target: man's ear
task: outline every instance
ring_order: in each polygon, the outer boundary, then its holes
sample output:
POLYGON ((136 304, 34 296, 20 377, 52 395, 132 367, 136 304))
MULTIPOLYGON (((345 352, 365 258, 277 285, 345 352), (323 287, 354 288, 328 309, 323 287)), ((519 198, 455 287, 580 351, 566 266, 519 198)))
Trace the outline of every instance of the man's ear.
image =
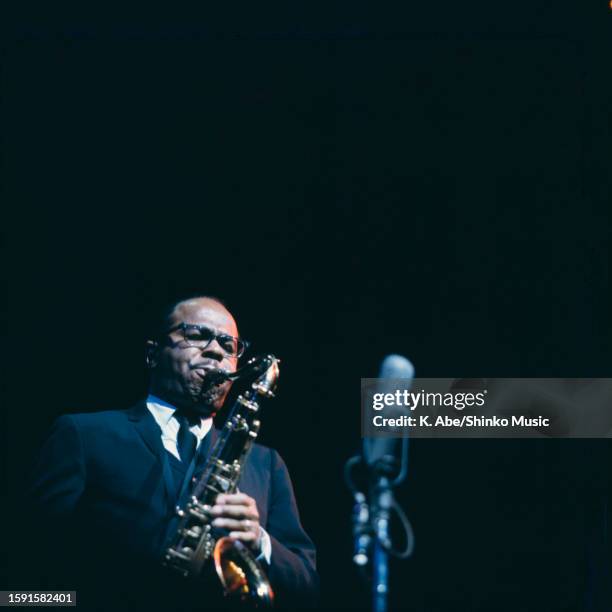
POLYGON ((157 342, 150 340, 146 341, 145 356, 146 364, 148 369, 152 369, 157 366, 158 358, 159 345, 157 342))

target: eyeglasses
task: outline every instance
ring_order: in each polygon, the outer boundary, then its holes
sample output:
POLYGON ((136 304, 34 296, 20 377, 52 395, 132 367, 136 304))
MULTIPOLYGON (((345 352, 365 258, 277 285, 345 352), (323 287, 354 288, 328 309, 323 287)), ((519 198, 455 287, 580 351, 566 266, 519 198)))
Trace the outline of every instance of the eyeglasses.
POLYGON ((243 355, 249 345, 248 341, 225 334, 217 334, 212 330, 205 326, 194 324, 180 323, 180 324, 168 330, 167 334, 176 330, 180 330, 184 343, 188 346, 197 348, 201 350, 207 348, 215 339, 221 348, 229 357, 238 358, 243 355))

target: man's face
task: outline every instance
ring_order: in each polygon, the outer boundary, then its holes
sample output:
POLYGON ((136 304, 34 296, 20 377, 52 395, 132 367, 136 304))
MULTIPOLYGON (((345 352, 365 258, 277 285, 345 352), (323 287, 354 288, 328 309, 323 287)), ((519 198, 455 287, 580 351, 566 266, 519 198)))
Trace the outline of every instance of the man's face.
MULTIPOLYGON (((237 369, 237 358, 229 356, 215 339, 205 348, 190 346, 186 343, 182 330, 176 329, 166 336, 165 340, 156 345, 150 342, 151 392, 178 407, 189 409, 204 417, 214 415, 222 406, 231 386, 230 382, 219 385, 212 384, 211 377, 206 374, 212 369, 221 369, 233 372, 237 369)), ((199 299, 180 303, 170 318, 168 329, 172 329, 180 323, 204 326, 215 333, 238 337, 237 326, 231 314, 220 303, 207 299, 199 299)))

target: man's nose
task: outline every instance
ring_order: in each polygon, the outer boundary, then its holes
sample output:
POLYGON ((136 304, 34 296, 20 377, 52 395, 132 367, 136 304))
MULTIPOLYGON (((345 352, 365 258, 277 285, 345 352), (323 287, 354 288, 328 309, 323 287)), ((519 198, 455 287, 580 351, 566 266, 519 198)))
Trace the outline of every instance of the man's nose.
POLYGON ((220 362, 225 358, 225 354, 223 350, 220 346, 216 338, 204 349, 203 348, 202 355, 208 358, 214 359, 220 362))

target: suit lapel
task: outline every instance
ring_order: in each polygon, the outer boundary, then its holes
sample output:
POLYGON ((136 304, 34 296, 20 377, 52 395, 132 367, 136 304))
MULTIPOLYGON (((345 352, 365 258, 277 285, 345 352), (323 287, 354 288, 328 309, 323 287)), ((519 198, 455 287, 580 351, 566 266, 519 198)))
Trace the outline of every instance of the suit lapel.
POLYGON ((171 470, 161 438, 161 431, 154 418, 146 406, 146 401, 143 400, 128 410, 128 418, 133 424, 137 432, 147 447, 157 459, 160 465, 165 486, 166 495, 168 504, 173 507, 174 485, 171 470))

